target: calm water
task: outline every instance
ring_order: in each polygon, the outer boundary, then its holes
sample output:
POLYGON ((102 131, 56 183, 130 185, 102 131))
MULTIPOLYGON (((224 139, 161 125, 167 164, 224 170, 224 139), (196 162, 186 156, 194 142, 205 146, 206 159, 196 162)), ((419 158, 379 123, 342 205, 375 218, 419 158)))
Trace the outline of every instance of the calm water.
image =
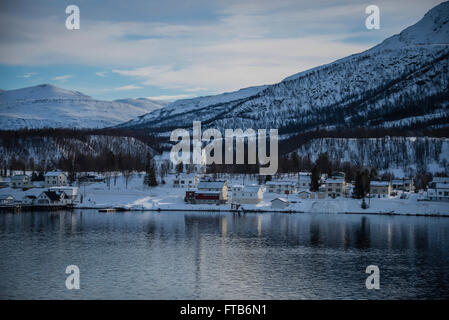
POLYGON ((101 213, 85 210, 71 212, 0 214, 0 298, 7 299, 15 298, 38 299, 46 298, 67 299, 77 298, 116 299, 359 299, 410 298, 414 299, 449 298, 449 218, 402 217, 329 214, 249 214, 242 216, 229 214, 164 212, 158 213, 101 213), (67 290, 65 286, 65 267, 73 264, 80 268, 81 290, 67 290), (367 290, 365 286, 365 268, 372 263, 380 268, 380 290, 367 290))

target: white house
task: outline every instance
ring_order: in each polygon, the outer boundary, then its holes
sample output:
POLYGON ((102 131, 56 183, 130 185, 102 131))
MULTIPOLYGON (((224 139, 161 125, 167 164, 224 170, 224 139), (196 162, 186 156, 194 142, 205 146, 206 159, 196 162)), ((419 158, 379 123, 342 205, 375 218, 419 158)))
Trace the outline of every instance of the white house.
POLYGON ((311 182, 311 173, 309 172, 299 172, 298 179, 298 189, 301 190, 310 190, 311 182))
POLYGON ((29 176, 27 175, 16 175, 12 177, 11 178, 11 187, 14 188, 29 188, 33 187, 33 184, 32 184, 29 176))
POLYGON ((374 196, 379 198, 384 197, 384 198, 390 196, 392 191, 392 185, 391 181, 371 181, 370 184, 370 194, 374 195, 374 196))
POLYGON ((182 174, 177 174, 173 180, 173 187, 190 188, 196 188, 199 182, 199 176, 195 174, 190 173, 192 174, 180 173, 182 174))
POLYGON ((292 181, 269 181, 265 183, 265 184, 267 188, 267 191, 271 193, 286 194, 291 194, 297 192, 296 183, 292 181))
POLYGON ((315 199, 315 193, 313 192, 308 191, 304 190, 298 192, 297 196, 302 199, 315 199))
POLYGON ((414 190, 414 180, 412 179, 407 179, 399 180, 401 179, 397 179, 392 181, 392 189, 405 191, 409 192, 413 192, 414 190))
POLYGON ((434 177, 432 181, 432 182, 429 183, 429 187, 427 190, 427 196, 429 200, 438 201, 449 201, 449 178, 434 177), (435 179, 438 178, 440 179, 435 179))
POLYGON ((64 193, 65 197, 64 202, 67 204, 73 204, 76 199, 78 195, 78 187, 62 186, 64 187, 53 187, 49 188, 49 191, 54 191, 58 193, 64 193))
POLYGON ((239 185, 233 186, 232 191, 232 202, 238 204, 257 204, 263 200, 263 188, 258 185, 247 185, 245 186, 239 185))
POLYGON ((48 206, 51 205, 55 206, 64 205, 66 204, 65 198, 66 200, 66 196, 64 192, 59 193, 55 191, 43 191, 37 198, 35 202, 35 204, 40 205, 44 205, 48 206))
POLYGON ((0 195, 0 205, 10 205, 14 204, 14 200, 15 200, 13 196, 11 195, 0 195))
POLYGON ((286 208, 289 204, 289 201, 284 198, 276 198, 272 200, 271 201, 271 207, 274 209, 282 209, 286 208))
POLYGON ((346 189, 346 183, 344 178, 329 178, 325 180, 326 187, 326 191, 328 196, 333 198, 338 197, 345 195, 346 189))
POLYGON ((49 171, 51 172, 47 172, 44 176, 45 181, 45 185, 48 187, 51 186, 62 186, 67 185, 67 177, 63 172, 59 171, 49 171))

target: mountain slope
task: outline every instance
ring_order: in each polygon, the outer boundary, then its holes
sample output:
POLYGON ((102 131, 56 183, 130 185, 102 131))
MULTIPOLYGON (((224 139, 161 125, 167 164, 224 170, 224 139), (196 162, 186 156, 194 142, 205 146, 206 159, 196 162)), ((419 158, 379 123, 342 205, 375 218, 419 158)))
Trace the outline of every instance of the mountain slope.
POLYGON ((4 130, 12 129, 53 127, 58 128, 101 128, 116 125, 122 122, 139 116, 164 106, 164 103, 160 103, 150 100, 129 99, 122 101, 106 101, 96 100, 79 92, 67 90, 48 84, 31 87, 0 92, 0 127, 4 130))
POLYGON ((213 102, 201 105, 197 102, 205 98, 197 98, 174 103, 161 110, 156 111, 122 125, 123 127, 146 129, 153 131, 168 131, 176 127, 191 128, 193 120, 202 120, 204 127, 225 128, 277 128, 284 134, 298 133, 318 128, 361 127, 373 127, 411 125, 439 126, 448 124, 449 82, 449 2, 444 2, 431 10, 416 24, 389 38, 380 44, 364 52, 346 57, 329 64, 318 67, 290 76, 279 83, 261 88, 254 93, 242 96, 231 96, 232 100, 214 102, 211 96, 206 98, 213 102))
POLYGON ((114 102, 122 103, 127 104, 146 109, 150 112, 160 109, 163 107, 167 106, 170 102, 159 100, 155 100, 144 98, 139 98, 135 99, 129 98, 125 98, 127 99, 122 99, 114 100, 114 102))
POLYGON ((159 119, 169 119, 173 117, 182 117, 185 113, 196 112, 200 112, 200 110, 208 110, 209 107, 214 107, 234 101, 247 98, 256 94, 269 86, 257 86, 241 89, 235 92, 225 93, 213 96, 208 96, 178 100, 172 103, 160 110, 146 114, 119 126, 120 127, 130 127, 144 125, 147 123, 154 121, 159 121, 159 119))

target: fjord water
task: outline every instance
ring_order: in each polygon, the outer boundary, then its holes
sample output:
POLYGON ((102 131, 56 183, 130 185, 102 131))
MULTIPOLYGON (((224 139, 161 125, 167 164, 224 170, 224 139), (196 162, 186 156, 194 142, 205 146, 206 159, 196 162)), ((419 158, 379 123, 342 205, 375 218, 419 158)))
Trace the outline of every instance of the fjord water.
POLYGON ((5 299, 432 299, 449 298, 449 219, 431 217, 324 214, 257 214, 235 215, 228 213, 156 212, 129 212, 99 213, 92 209, 70 212, 0 213, 0 298, 5 299), (369 290, 364 286, 367 275, 364 271, 368 265, 377 265, 380 269, 380 290, 369 290), (65 272, 67 265, 77 265, 80 270, 80 290, 67 290, 65 284, 67 276, 65 272))

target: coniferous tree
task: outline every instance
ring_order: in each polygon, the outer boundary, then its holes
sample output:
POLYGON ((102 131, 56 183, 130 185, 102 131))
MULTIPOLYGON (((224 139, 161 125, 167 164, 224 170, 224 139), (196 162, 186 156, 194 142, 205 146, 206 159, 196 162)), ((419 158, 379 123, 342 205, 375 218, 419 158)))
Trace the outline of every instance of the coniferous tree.
POLYGON ((356 174, 355 181, 354 190, 353 195, 354 193, 355 198, 359 199, 364 197, 364 189, 362 173, 359 169, 356 174))
POLYGON ((319 187, 320 173, 317 166, 315 165, 312 170, 311 180, 311 184, 310 191, 315 192, 319 190, 319 187))
POLYGON ((180 161, 176 166, 176 171, 178 174, 183 172, 184 167, 182 161, 180 161))
POLYGON ((149 186, 155 186, 159 185, 157 183, 156 175, 155 171, 154 166, 151 166, 148 173, 146 174, 145 179, 145 183, 149 186))
POLYGON ((363 172, 362 177, 363 186, 364 196, 370 192, 370 172, 367 167, 363 172))

